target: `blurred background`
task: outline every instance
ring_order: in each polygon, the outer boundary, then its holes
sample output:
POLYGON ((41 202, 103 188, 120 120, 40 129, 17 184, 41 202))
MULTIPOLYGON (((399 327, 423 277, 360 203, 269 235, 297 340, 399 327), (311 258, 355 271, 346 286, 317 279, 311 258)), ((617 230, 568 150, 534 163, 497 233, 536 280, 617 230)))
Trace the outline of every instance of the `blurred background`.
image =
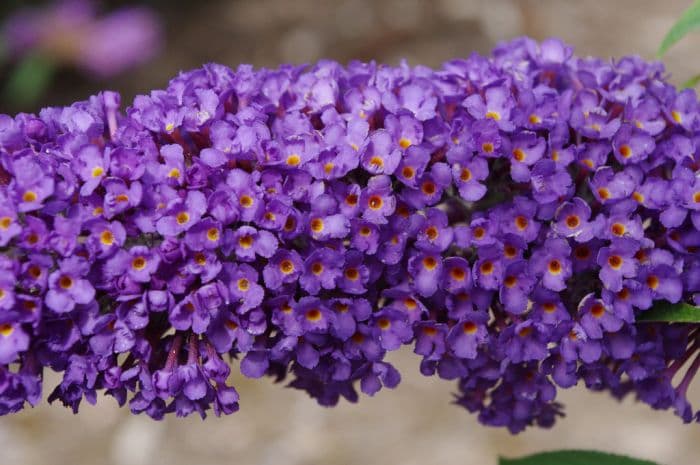
MULTIPOLYGON (((63 2, 0 0, 0 113, 37 110, 44 106, 68 104, 105 88, 120 91, 126 104, 137 94, 164 87, 175 73, 213 60, 234 67, 241 63, 272 67, 284 62, 307 63, 321 58, 370 60, 394 64, 404 57, 409 63, 436 66, 446 59, 467 56, 473 49, 486 54, 497 42, 525 34, 540 40, 555 35, 575 46, 577 54, 613 57, 636 53, 650 60, 667 30, 691 2, 687 0, 203 0, 100 1, 70 0, 63 2)), ((100 399, 96 408, 86 404, 78 417, 57 405, 46 405, 0 420, 0 465, 52 465, 229 464, 353 464, 357 463, 444 464, 495 464, 497 455, 513 456, 556 448, 592 448, 635 455, 670 465, 696 464, 700 455, 700 426, 685 426, 669 412, 656 412, 629 399, 620 404, 607 396, 577 388, 560 393, 568 415, 551 430, 530 430, 518 436, 480 426, 472 415, 450 404, 452 384, 419 376, 417 358, 405 351, 390 355, 405 378, 395 392, 383 391, 374 398, 363 398, 358 405, 343 404, 335 409, 320 408, 304 394, 262 381, 237 380, 243 410, 225 419, 169 418, 163 422, 133 416, 109 399, 100 399)), ((673 82, 680 83, 700 72, 700 33, 691 35, 672 48, 664 60, 673 82)), ((56 376, 47 376, 46 387, 55 385, 56 376)), ((700 403, 700 392, 695 385, 694 400, 700 403)))

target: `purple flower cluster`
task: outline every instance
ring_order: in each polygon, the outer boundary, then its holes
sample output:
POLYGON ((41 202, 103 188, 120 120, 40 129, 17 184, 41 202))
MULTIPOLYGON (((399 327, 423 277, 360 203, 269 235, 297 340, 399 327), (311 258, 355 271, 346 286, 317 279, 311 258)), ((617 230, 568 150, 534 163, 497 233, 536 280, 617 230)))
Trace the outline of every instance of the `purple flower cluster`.
POLYGON ((449 61, 439 70, 354 62, 345 67, 331 61, 266 70, 209 65, 176 77, 165 90, 138 97, 122 114, 118 95, 108 92, 64 108, 0 118, 0 411, 7 414, 39 401, 43 366, 63 373, 63 380, 49 396, 77 410, 83 397, 93 403, 99 390, 149 416, 230 413, 238 409, 238 393, 228 384, 231 356, 246 377, 272 376, 306 392, 324 406, 397 386, 401 377, 384 355, 409 344, 421 358, 421 373, 459 382, 456 401, 488 424, 519 431, 531 424, 549 426, 563 411, 555 392, 579 383, 621 397, 630 393, 655 408, 674 408, 686 422, 699 418, 686 399, 687 388, 700 366, 698 326, 634 322, 654 301, 700 301, 700 159, 700 107, 692 90, 679 92, 664 80, 662 65, 632 57, 613 62, 575 57, 569 47, 556 40, 519 39, 497 47, 491 56, 449 61))

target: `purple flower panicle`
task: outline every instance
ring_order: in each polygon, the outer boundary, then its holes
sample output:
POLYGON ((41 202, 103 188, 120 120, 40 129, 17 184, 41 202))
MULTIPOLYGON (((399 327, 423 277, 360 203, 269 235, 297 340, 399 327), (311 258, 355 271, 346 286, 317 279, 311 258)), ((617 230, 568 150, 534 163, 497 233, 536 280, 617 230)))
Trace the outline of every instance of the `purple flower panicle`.
POLYGON ((401 375, 384 359, 388 352, 413 344, 423 374, 457 381, 457 402, 488 424, 518 432, 530 425, 550 426, 563 412, 555 393, 580 382, 592 389, 632 395, 656 408, 675 408, 685 422, 699 419, 686 400, 687 387, 700 365, 698 325, 665 325, 635 322, 655 301, 700 302, 700 158, 700 109, 693 91, 678 91, 664 80, 663 66, 631 57, 612 62, 578 58, 559 40, 537 43, 525 38, 498 46, 491 56, 450 61, 437 70, 354 62, 345 67, 331 61, 267 70, 209 65, 177 76, 167 88, 138 98, 122 113, 117 94, 107 92, 64 108, 46 108, 37 115, 0 116, 0 413, 14 412, 40 399, 43 366, 63 372, 63 380, 48 397, 77 410, 83 398, 93 403, 98 390, 152 417, 238 411, 238 393, 228 384, 231 363, 248 377, 274 376, 329 406, 398 385, 401 375))

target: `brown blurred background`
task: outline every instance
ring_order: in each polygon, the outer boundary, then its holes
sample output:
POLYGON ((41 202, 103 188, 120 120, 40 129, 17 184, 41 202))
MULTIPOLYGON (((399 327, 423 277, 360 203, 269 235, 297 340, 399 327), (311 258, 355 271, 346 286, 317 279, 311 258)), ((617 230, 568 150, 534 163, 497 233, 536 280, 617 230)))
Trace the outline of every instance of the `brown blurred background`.
MULTIPOLYGON (((159 423, 118 409, 111 399, 101 399, 97 407, 85 405, 78 417, 57 405, 40 407, 0 420, 0 465, 96 465, 339 464, 495 464, 497 455, 513 456, 554 448, 592 448, 635 455, 669 465, 692 465, 700 462, 700 425, 685 426, 669 412, 657 412, 628 400, 620 404, 605 395, 589 393, 581 388, 560 392, 569 415, 550 430, 530 430, 518 436, 480 426, 469 413, 450 404, 453 384, 419 376, 417 358, 407 351, 391 355, 405 378, 395 392, 382 391, 374 398, 363 398, 358 405, 343 404, 335 409, 320 408, 304 394, 262 381, 237 380, 243 411, 223 419, 171 418, 159 423)), ((183 1, 155 0, 147 3, 158 9, 166 22, 167 38, 163 53, 149 64, 110 81, 90 81, 70 71, 61 71, 41 104, 67 104, 105 87, 121 91, 127 103, 133 95, 163 86, 177 72, 212 60, 236 67, 240 62, 272 67, 282 62, 308 63, 323 57, 346 61, 354 58, 394 63, 405 57, 410 63, 436 66, 446 59, 467 56, 472 50, 487 52, 496 42, 524 34, 539 39, 557 35, 576 47, 577 54, 605 56, 636 54, 651 59, 663 36, 691 0, 261 0, 183 1)), ((700 33, 690 36, 673 48, 664 60, 674 82, 679 83, 700 71, 700 33)), ((696 404, 700 404, 699 379, 692 394, 696 404)), ((7 0, 1 0, 0 13, 8 13, 7 0)), ((56 378, 49 375, 46 385, 52 385, 56 378)))

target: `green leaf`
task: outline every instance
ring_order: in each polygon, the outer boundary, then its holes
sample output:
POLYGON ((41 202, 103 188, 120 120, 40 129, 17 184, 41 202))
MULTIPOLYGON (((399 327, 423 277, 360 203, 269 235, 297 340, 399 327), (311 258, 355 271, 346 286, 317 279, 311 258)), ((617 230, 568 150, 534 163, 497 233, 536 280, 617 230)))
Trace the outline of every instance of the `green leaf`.
POLYGON ((652 462, 644 460, 630 458, 625 456, 610 454, 594 451, 572 450, 558 451, 546 452, 515 459, 499 458, 499 465, 658 465, 652 462))
POLYGON ((637 319, 637 321, 658 322, 671 322, 694 323, 700 323, 700 308, 683 302, 677 303, 672 303, 665 301, 659 301, 650 308, 642 313, 637 319))
POLYGON ((27 109, 38 101, 49 85, 54 72, 54 65, 50 60, 39 54, 27 56, 13 69, 3 91, 3 97, 14 105, 27 109))
POLYGON ((692 30, 700 27, 700 0, 695 0, 691 6, 682 14, 681 18, 677 21, 664 38, 660 47, 657 53, 658 57, 664 56, 668 49, 676 43, 692 30))
POLYGON ((699 74, 692 77, 686 81, 680 86, 684 89, 689 88, 695 88, 700 82, 700 74, 699 74))

